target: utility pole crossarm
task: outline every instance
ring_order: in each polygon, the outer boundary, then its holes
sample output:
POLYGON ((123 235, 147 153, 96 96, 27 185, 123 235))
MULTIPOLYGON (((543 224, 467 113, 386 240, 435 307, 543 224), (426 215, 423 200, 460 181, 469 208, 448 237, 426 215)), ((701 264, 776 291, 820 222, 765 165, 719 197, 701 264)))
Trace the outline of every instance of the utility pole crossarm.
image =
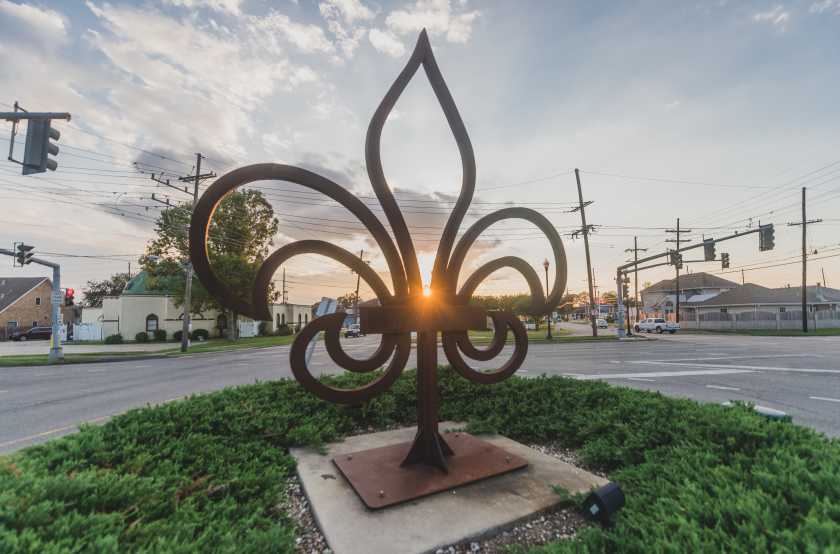
MULTIPOLYGON (((182 187, 171 184, 169 179, 162 179, 162 172, 159 177, 153 173, 151 175, 151 179, 157 183, 161 184, 174 189, 178 191, 186 194, 190 194, 189 190, 187 186, 182 187)), ((181 178, 178 179, 181 180, 181 178)))
POLYGON ((16 122, 23 120, 44 120, 61 119, 70 121, 71 117, 71 114, 67 112, 32 112, 21 111, 17 112, 0 112, 0 119, 16 122))

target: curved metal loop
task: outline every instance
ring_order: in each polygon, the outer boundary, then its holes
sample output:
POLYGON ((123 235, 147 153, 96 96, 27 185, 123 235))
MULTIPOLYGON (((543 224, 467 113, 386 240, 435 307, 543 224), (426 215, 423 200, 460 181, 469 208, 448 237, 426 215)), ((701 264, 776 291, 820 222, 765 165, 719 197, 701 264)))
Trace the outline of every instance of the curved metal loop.
POLYGON ((380 221, 362 201, 343 187, 326 178, 302 168, 281 164, 263 163, 238 168, 222 176, 205 191, 196 205, 192 215, 190 231, 190 256, 197 275, 210 294, 223 306, 255 319, 260 319, 266 314, 261 306, 256 306, 233 293, 214 273, 210 263, 207 242, 211 219, 218 205, 227 194, 239 187, 255 181, 280 180, 295 183, 320 192, 348 209, 365 226, 379 246, 387 263, 396 295, 406 295, 408 291, 405 269, 392 239, 380 221))
POLYGON ((503 267, 513 267, 525 277, 531 291, 532 301, 529 311, 532 315, 540 315, 548 313, 559 303, 566 286, 567 276, 567 264, 564 248, 559 234, 549 220, 539 213, 529 208, 513 207, 501 209, 486 215, 475 222, 463 235, 454 250, 446 272, 446 290, 450 293, 454 293, 465 257, 470 248, 481 233, 491 225, 499 221, 509 219, 522 219, 534 224, 545 234, 553 250, 555 276, 553 288, 547 298, 543 295, 543 287, 535 271, 527 262, 517 257, 505 257, 486 263, 468 277, 458 295, 459 301, 466 303, 474 290, 485 278, 495 271, 503 267))
POLYGON ((383 128, 392 109, 421 64, 442 109, 456 141, 462 162, 462 186, 454 208, 448 219, 439 243, 433 271, 432 288, 437 288, 436 280, 443 276, 457 232, 471 202, 475 186, 476 172, 474 153, 466 128, 436 62, 425 28, 421 33, 411 57, 405 67, 391 86, 372 117, 367 133, 365 151, 367 169, 371 183, 395 235, 405 266, 411 294, 421 294, 422 284, 415 251, 403 216, 387 183, 382 166, 380 141, 383 128))
MULTIPOLYGON (((382 364, 372 365, 371 361, 380 359, 385 348, 389 351, 385 359, 389 358, 391 350, 395 352, 386 370, 379 378, 364 386, 354 389, 338 389, 325 384, 314 377, 306 366, 306 350, 309 343, 319 332, 325 331, 325 339, 328 350, 336 348, 340 349, 338 335, 345 316, 344 312, 340 312, 322 316, 311 321, 298 335, 293 342, 290 355, 290 362, 292 373, 300 384, 310 392, 324 400, 340 404, 357 404, 365 402, 387 390, 400 375, 407 362, 410 351, 410 334, 384 335, 379 349, 372 358, 362 362, 356 360, 352 362, 366 365, 368 371, 378 368, 382 364)), ((351 364, 348 369, 356 371, 355 366, 351 364)))
POLYGON ((481 352, 473 346, 466 332, 443 332, 442 337, 442 343, 445 354, 452 367, 458 374, 467 379, 480 384, 490 384, 497 383, 513 375, 522 364, 527 354, 528 344, 527 333, 524 326, 520 320, 510 312, 494 312, 487 313, 493 319, 495 330, 493 340, 487 350, 481 352), (498 370, 491 372, 478 371, 470 367, 463 358, 461 352, 473 359, 484 361, 491 359, 500 353, 505 345, 508 327, 514 334, 514 351, 506 363, 498 370), (493 356, 487 355, 492 352, 493 356))

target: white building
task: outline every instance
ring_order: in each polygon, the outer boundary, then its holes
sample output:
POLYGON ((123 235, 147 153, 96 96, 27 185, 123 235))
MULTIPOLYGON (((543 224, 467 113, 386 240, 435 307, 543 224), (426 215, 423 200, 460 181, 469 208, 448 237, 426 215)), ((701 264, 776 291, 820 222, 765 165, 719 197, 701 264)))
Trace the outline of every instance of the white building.
MULTIPOLYGON (((176 306, 173 295, 166 290, 150 290, 147 283, 147 273, 141 272, 127 284, 121 295, 105 297, 101 308, 85 308, 82 313, 82 323, 98 323, 102 325, 103 336, 121 334, 125 340, 133 340, 138 333, 145 331, 151 336, 157 329, 166 331, 168 340, 172 338, 174 333, 182 329, 183 319, 183 311, 181 307, 176 306)), ((311 305, 287 304, 272 304, 270 308, 272 320, 267 322, 267 332, 274 333, 283 325, 289 325, 296 332, 311 320, 311 305)), ((191 322, 192 330, 201 329, 207 330, 211 338, 224 336, 224 332, 229 328, 228 316, 216 310, 208 310, 204 312, 191 314, 191 322)), ((244 321, 251 321, 247 318, 239 317, 244 321)))

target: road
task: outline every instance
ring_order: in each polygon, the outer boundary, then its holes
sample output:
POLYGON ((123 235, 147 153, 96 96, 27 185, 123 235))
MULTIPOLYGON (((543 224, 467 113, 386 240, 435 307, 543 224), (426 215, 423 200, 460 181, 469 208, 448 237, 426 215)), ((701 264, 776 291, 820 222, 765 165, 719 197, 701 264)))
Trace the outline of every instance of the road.
MULTIPOLYGON (((743 400, 787 412, 796 423, 809 426, 832 436, 840 436, 840 337, 761 337, 676 334, 651 341, 530 344, 527 360, 519 372, 520 376, 565 375, 581 379, 602 379, 610 383, 708 402, 743 400)), ((54 366, 0 368, 0 452, 8 452, 75 431, 81 422, 100 422, 131 408, 174 400, 188 395, 243 384, 289 377, 288 346, 195 355, 178 358, 54 366)), ((344 342, 349 354, 360 357, 376 348, 377 341, 373 336, 344 342)), ((320 344, 313 358, 313 374, 333 372, 329 358, 320 344)), ((478 367, 493 367, 490 362, 478 367)))

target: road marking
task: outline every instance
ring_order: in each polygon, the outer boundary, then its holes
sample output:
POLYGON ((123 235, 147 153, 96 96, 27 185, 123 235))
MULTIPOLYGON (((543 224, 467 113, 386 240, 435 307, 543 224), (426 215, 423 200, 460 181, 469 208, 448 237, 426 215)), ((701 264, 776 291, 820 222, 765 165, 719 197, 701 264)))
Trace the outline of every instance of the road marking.
POLYGON ((8 392, 8 390, 0 390, 0 393, 4 393, 8 392))
POLYGON ((621 364, 622 362, 618 360, 610 360, 610 363, 615 364, 621 364))
POLYGON ((734 387, 725 386, 711 385, 706 385, 707 388, 717 389, 721 390, 740 391, 740 388, 734 387))
POLYGON ((684 366, 693 367, 716 368, 720 369, 727 368, 757 371, 797 372, 802 373, 817 373, 840 374, 840 369, 808 368, 794 368, 770 366, 739 365, 731 364, 706 364, 694 363, 672 362, 648 361, 631 362, 633 363, 650 365, 671 366, 684 366))
POLYGON ((619 374, 579 374, 567 373, 565 375, 582 380, 608 379, 645 378, 668 377, 696 376, 701 375, 718 375, 748 373, 753 373, 751 371, 736 369, 711 369, 709 370, 687 371, 657 372, 629 373, 619 374))
MULTIPOLYGON (((733 360, 731 359, 750 359, 773 358, 815 357, 818 355, 813 354, 771 354, 767 355, 763 355, 719 356, 708 357, 688 358, 677 357, 676 359, 681 362, 704 361, 733 360)), ((631 363, 679 363, 671 361, 676 358, 668 358, 670 359, 654 360, 649 360, 631 361, 631 363)))
MULTIPOLYGON (((520 369, 515 372, 517 373, 526 373, 529 371, 526 369, 520 369)), ((0 392, 2 392, 1 390, 0 392)))
POLYGON ((818 400, 831 402, 835 402, 840 403, 840 399, 831 398, 827 397, 811 396, 809 398, 814 400, 818 400))
POLYGON ((1 443, 0 444, 0 449, 18 443, 36 439, 76 428, 83 423, 95 423, 109 418, 112 416, 103 416, 84 421, 77 424, 53 429, 32 435, 1 443))
POLYGON ((636 381, 655 382, 655 380, 653 379, 644 378, 634 377, 629 377, 626 379, 636 381))

